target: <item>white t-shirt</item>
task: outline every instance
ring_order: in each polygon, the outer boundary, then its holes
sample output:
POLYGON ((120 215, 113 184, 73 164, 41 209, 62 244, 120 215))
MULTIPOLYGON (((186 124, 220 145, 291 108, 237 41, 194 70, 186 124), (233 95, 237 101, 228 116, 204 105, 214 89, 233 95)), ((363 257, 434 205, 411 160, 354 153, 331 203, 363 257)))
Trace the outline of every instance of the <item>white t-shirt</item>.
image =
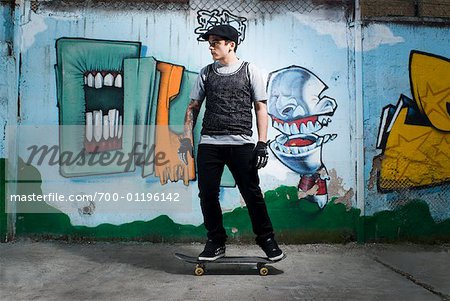
MULTIPOLYGON (((263 75, 257 67, 249 63, 248 68, 251 86, 252 98, 252 102, 261 101, 267 101, 267 96, 266 89, 263 75)), ((233 145, 241 145, 255 142, 251 136, 243 135, 202 135, 199 144, 233 145)), ((207 66, 202 68, 191 91, 190 98, 198 101, 203 102, 205 98, 204 84, 207 76, 207 66)), ((230 65, 223 65, 216 61, 212 64, 214 69, 218 74, 230 74, 239 70, 244 61, 239 60, 235 63, 230 65)))

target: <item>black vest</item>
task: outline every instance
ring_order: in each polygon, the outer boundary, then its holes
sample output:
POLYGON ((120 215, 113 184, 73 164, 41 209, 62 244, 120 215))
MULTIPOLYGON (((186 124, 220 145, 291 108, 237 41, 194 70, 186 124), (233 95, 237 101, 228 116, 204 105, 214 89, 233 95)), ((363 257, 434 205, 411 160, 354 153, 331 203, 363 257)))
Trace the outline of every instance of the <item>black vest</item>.
POLYGON ((250 79, 248 69, 248 62, 243 62, 240 67, 236 72, 229 74, 219 74, 214 69, 212 64, 208 65, 205 84, 206 108, 201 131, 201 135, 236 135, 240 134, 252 136, 252 95, 250 79))

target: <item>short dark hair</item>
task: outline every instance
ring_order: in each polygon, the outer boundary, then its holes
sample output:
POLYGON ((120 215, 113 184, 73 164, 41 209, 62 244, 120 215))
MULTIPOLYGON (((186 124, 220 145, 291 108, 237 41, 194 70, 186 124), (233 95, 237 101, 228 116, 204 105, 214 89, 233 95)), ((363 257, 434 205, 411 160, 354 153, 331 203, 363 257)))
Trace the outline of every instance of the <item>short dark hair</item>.
POLYGON ((225 40, 226 44, 228 44, 230 42, 234 42, 235 44, 234 52, 236 52, 238 45, 238 43, 234 41, 230 40, 225 40))

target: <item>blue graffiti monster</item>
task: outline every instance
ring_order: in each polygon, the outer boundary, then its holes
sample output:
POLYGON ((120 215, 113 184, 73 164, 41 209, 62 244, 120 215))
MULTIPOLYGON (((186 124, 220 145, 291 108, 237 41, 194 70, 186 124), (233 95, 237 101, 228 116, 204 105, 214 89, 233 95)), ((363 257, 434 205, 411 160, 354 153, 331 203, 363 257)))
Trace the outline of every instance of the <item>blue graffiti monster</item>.
POLYGON ((322 161, 322 145, 336 138, 336 134, 320 136, 316 133, 328 124, 337 107, 336 100, 322 95, 322 92, 328 88, 319 78, 307 69, 297 66, 291 66, 270 73, 268 81, 268 91, 269 95, 268 112, 271 117, 273 127, 282 133, 275 138, 270 144, 270 149, 278 159, 287 167, 300 175, 298 190, 299 197, 317 203, 320 208, 324 208, 328 201, 327 188, 326 182, 329 178, 328 173, 322 161))

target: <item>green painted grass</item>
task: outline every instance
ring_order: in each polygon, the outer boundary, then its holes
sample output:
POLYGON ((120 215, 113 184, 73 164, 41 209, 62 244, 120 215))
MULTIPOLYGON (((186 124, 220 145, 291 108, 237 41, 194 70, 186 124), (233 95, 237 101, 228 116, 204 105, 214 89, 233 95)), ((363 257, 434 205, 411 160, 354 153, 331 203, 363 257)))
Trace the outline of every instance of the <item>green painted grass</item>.
POLYGON ((393 211, 383 211, 376 213, 372 216, 362 217, 366 240, 375 242, 380 241, 386 242, 409 241, 424 243, 441 243, 450 241, 450 219, 437 223, 433 219, 430 213, 428 204, 420 200, 415 200, 393 211))
MULTIPOLYGON (((298 199, 296 187, 283 186, 265 193, 266 202, 278 240, 285 243, 343 243, 352 241, 367 242, 391 242, 406 241, 432 243, 450 242, 450 219, 437 224, 431 217, 428 205, 424 202, 419 200, 413 201, 392 211, 383 211, 367 217, 361 217, 358 209, 352 208, 348 211, 343 204, 335 204, 333 198, 323 210, 319 209, 317 205, 302 199, 298 199)), ((54 213, 17 213, 16 233, 17 237, 28 237, 75 240, 131 240, 161 242, 179 242, 204 241, 206 236, 203 226, 185 225, 176 223, 167 216, 162 215, 150 221, 136 221, 120 225, 102 224, 95 227, 77 226, 72 225, 68 216, 43 202, 33 203, 33 206, 45 206, 54 213)), ((246 207, 236 209, 223 215, 224 225, 232 242, 254 242, 254 237, 246 207)), ((18 184, 18 189, 21 194, 41 193, 40 181, 25 185, 18 184)), ((33 167, 26 167, 27 177, 38 171, 33 167)), ((0 214, 0 222, 6 224, 6 214, 0 214)), ((4 185, 2 185, 2 201, 4 211, 4 185)), ((4 160, 0 160, 1 166, 4 171, 4 160)), ((19 203, 18 206, 25 206, 29 203, 19 203)))
MULTIPOLYGON (((287 243, 326 242, 346 242, 355 240, 357 235, 356 231, 359 218, 360 211, 353 208, 348 212, 343 204, 336 204, 332 201, 322 210, 315 204, 297 197, 297 189, 293 187, 282 186, 274 190, 265 192, 265 198, 274 229, 279 240, 287 243)), ((239 208, 228 214, 224 214, 224 224, 228 230, 237 229, 238 231, 230 236, 235 238, 246 240, 250 237, 253 239, 250 221, 246 208, 239 208)))

